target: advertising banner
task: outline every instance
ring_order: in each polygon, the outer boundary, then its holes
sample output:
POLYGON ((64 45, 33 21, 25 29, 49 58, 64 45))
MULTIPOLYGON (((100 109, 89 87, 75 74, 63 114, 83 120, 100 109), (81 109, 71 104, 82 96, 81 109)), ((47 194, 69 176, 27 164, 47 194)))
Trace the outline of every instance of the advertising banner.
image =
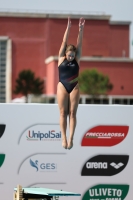
MULTIPOLYGON (((133 180, 132 176, 133 162, 133 106, 109 105, 79 105, 77 113, 77 124, 74 136, 74 144, 73 148, 69 150, 62 147, 62 139, 59 121, 59 112, 57 104, 0 104, 0 196, 5 200, 13 199, 13 189, 19 184, 23 187, 42 187, 51 189, 62 190, 81 194, 81 196, 75 197, 60 197, 60 199, 72 198, 78 200, 131 200, 133 197, 133 180)), ((66 136, 69 138, 69 121, 68 119, 66 136)))

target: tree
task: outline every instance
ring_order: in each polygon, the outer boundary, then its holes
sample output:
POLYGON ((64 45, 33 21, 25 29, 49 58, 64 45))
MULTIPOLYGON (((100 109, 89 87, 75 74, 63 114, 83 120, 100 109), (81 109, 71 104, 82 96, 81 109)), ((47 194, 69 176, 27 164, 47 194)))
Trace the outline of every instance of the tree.
POLYGON ((106 95, 108 91, 110 91, 113 87, 114 86, 110 83, 109 78, 109 77, 99 72, 95 69, 88 70, 88 69, 80 73, 79 78, 79 83, 81 92, 83 92, 83 93, 92 95, 92 98, 94 98, 101 94, 106 95))
POLYGON ((38 77, 39 78, 36 78, 34 72, 33 72, 30 70, 23 70, 18 74, 18 78, 16 79, 16 83, 14 93, 16 94, 20 94, 20 93, 24 95, 26 98, 26 104, 28 101, 28 94, 32 94, 39 95, 43 93, 44 87, 44 80, 42 80, 38 77))

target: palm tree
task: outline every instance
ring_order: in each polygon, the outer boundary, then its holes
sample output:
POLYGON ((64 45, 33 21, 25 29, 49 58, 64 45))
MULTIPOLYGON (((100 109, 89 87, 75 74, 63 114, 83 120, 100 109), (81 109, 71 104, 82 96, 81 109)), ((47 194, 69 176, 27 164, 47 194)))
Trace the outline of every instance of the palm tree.
POLYGON ((26 98, 26 104, 28 101, 28 94, 32 94, 39 95, 43 93, 44 87, 44 80, 42 80, 38 77, 39 78, 36 78, 34 72, 33 72, 30 70, 23 70, 18 74, 18 78, 16 79, 16 83, 14 93, 16 94, 20 94, 20 93, 24 95, 26 98))

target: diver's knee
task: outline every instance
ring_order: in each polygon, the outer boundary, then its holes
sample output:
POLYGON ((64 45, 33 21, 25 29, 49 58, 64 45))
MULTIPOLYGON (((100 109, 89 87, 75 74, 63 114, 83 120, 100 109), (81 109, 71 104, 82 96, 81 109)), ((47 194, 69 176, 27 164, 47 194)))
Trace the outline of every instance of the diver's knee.
POLYGON ((72 110, 69 112, 70 119, 71 118, 76 118, 76 112, 72 110))
POLYGON ((64 118, 66 118, 68 113, 66 112, 68 111, 62 110, 60 112, 60 116, 64 118))

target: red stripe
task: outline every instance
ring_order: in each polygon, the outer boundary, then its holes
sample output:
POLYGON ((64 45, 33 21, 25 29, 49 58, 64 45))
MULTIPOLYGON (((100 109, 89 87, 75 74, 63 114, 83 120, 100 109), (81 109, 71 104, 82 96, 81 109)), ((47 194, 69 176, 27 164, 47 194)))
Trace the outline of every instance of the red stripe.
POLYGON ((75 75, 67 79, 67 81, 70 81, 78 77, 78 74, 75 75))

